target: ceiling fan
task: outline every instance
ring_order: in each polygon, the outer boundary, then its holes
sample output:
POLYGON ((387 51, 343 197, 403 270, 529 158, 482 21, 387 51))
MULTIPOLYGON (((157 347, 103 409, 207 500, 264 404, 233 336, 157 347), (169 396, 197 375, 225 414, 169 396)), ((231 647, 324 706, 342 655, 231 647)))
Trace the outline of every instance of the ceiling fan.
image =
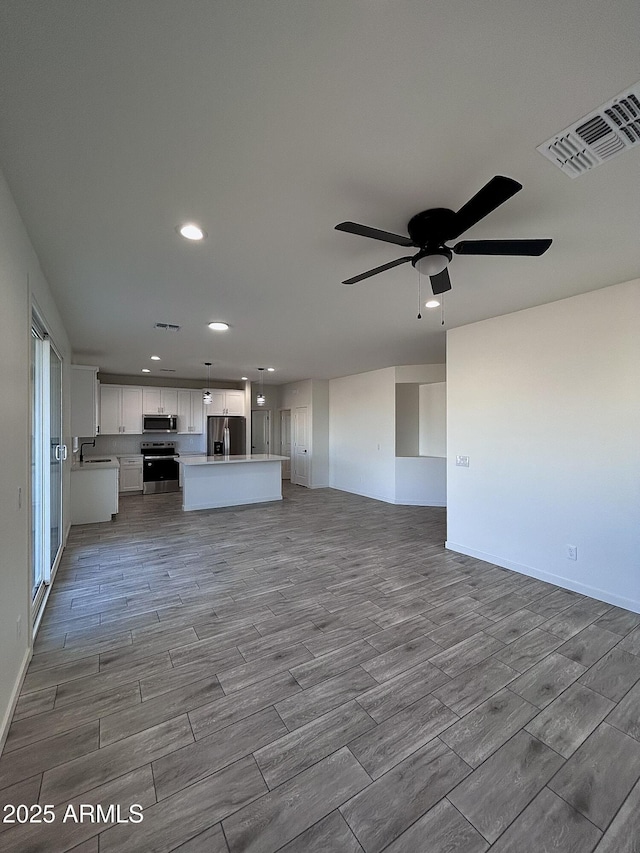
POLYGON ((391 233, 348 221, 336 225, 335 229, 406 247, 413 247, 419 250, 417 254, 399 258, 344 281, 344 285, 350 285, 409 261, 421 273, 429 276, 434 295, 451 290, 451 283, 447 267, 454 254, 479 255, 541 256, 552 243, 552 239, 506 240, 464 240, 451 247, 444 245, 448 241, 454 240, 522 189, 522 185, 513 179, 502 176, 495 176, 457 212, 442 208, 428 209, 413 216, 407 225, 408 237, 391 233))

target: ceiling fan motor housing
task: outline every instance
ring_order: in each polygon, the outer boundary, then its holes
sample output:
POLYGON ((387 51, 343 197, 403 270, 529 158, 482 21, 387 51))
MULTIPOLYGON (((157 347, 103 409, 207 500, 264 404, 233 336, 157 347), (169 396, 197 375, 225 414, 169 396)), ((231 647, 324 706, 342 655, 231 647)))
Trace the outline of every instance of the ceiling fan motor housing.
POLYGON ((434 249, 442 247, 445 241, 449 238, 449 234, 453 231, 452 225, 455 214, 453 210, 441 208, 433 208, 421 212, 412 217, 409 222, 407 228, 410 237, 414 245, 422 249, 430 248, 434 249))

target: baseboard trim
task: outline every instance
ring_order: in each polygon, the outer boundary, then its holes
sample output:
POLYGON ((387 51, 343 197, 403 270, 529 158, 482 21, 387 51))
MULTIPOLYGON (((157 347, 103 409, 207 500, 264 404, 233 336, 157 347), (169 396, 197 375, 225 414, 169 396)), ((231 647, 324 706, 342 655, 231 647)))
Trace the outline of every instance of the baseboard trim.
POLYGON ((427 508, 434 507, 443 507, 443 508, 447 506, 446 502, 439 501, 432 501, 426 504, 424 501, 412 500, 402 500, 396 499, 392 502, 396 505, 409 506, 418 506, 427 508))
POLYGON ((447 540, 444 547, 449 550, 487 562, 555 585, 640 614, 640 601, 633 600, 602 589, 567 578, 547 572, 543 570, 525 565, 455 543, 447 540))
POLYGON ((30 646, 26 651, 21 667, 12 692, 11 698, 0 726, 0 756, 4 748, 9 729, 21 690, 33 652, 30 646))

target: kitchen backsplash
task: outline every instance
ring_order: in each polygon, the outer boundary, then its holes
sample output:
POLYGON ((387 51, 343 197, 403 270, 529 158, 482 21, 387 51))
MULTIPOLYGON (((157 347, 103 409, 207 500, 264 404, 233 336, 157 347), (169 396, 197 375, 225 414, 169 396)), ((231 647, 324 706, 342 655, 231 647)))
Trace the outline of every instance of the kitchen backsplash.
MULTIPOLYGON (((175 441, 178 452, 187 453, 206 452, 206 438, 205 434, 197 435, 183 435, 153 434, 147 433, 143 435, 105 435, 97 436, 95 448, 85 447, 85 455, 89 456, 102 455, 132 455, 140 453, 140 446, 142 441, 175 441)), ((91 441, 91 438, 80 438, 79 442, 91 441)))

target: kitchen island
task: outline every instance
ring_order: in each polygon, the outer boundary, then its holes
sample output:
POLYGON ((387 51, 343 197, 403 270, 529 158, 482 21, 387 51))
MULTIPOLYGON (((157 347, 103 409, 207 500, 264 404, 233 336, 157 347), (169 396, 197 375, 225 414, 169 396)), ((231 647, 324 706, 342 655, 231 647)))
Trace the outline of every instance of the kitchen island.
POLYGON ((182 509, 186 511, 234 506, 282 500, 282 481, 281 464, 289 457, 267 454, 250 454, 252 455, 198 456, 185 456, 178 459, 182 476, 182 509))

